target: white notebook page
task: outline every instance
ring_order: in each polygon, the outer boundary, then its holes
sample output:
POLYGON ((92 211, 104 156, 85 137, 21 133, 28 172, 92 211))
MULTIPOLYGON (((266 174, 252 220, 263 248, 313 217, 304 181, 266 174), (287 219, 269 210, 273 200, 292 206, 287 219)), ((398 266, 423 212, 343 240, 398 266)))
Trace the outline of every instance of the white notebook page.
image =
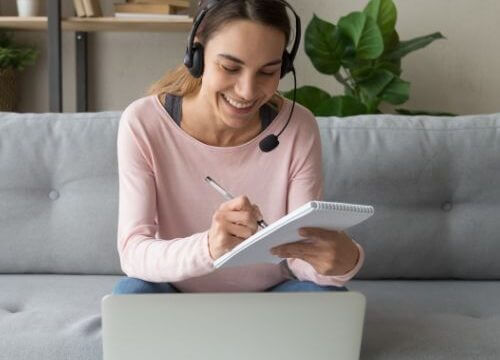
POLYGON ((227 253, 220 257, 214 261, 214 266, 218 268, 230 266, 237 266, 261 263, 278 263, 283 259, 270 253, 271 248, 281 244, 305 239, 298 234, 298 230, 303 227, 317 227, 329 230, 344 230, 360 223, 364 221, 374 214, 374 210, 373 206, 321 201, 310 201, 261 230, 254 234, 227 253))

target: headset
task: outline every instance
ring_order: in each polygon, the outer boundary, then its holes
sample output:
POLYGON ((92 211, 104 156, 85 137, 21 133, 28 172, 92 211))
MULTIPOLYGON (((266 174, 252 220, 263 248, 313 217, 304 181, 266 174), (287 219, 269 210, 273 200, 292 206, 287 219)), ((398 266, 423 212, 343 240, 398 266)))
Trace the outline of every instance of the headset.
MULTIPOLYGON (((293 101, 289 117, 285 125, 278 135, 271 134, 260 141, 259 148, 264 152, 270 152, 279 145, 278 138, 287 126, 293 113, 296 99, 296 76, 293 63, 299 47, 301 38, 301 23, 300 18, 290 4, 284 0, 277 0, 286 7, 291 10, 295 17, 295 34, 293 47, 289 53, 285 48, 282 57, 282 63, 281 67, 280 78, 283 78, 287 73, 292 72, 294 77, 294 84, 293 101)), ((209 0, 205 6, 199 10, 188 38, 188 42, 183 62, 193 77, 198 78, 202 76, 204 68, 204 49, 202 44, 194 41, 198 28, 206 14, 220 4, 225 0, 209 0)), ((202 2, 201 0, 198 5, 201 6, 202 2)))

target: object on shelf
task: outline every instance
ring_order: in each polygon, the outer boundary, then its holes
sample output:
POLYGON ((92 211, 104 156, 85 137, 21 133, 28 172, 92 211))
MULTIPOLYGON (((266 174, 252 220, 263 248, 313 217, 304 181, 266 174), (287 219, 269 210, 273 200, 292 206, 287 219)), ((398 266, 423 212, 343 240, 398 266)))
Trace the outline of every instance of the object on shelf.
POLYGON ((74 7, 75 9, 75 13, 77 17, 86 17, 86 14, 85 9, 83 4, 83 0, 73 0, 74 7))
POLYGON ((166 4, 150 4, 142 3, 138 4, 132 3, 114 3, 114 9, 115 13, 137 13, 160 14, 176 14, 176 7, 166 4))
POLYGON ((99 0, 82 0, 83 2, 84 9, 87 17, 101 17, 102 15, 102 11, 99 0))
POLYGON ((130 19, 158 20, 179 21, 193 20, 189 15, 179 14, 167 14, 145 13, 122 13, 118 12, 113 15, 117 18, 130 19))
POLYGON ((18 16, 23 17, 31 17, 38 16, 40 7, 40 0, 17 0, 17 8, 18 16))
POLYGON ((128 3, 141 4, 165 4, 180 8, 189 8, 190 6, 190 2, 185 0, 127 0, 128 3))

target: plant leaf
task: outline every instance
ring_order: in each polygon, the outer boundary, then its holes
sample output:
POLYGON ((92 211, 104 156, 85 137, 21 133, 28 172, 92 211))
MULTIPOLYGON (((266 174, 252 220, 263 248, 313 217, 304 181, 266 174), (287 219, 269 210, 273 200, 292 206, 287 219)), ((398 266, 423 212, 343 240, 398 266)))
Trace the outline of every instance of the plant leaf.
POLYGON ((350 70, 350 73, 353 79, 358 83, 366 80, 370 78, 374 70, 374 66, 369 63, 365 64, 361 64, 357 66, 352 66, 350 70))
POLYGON ((400 40, 398 32, 395 30, 390 37, 388 42, 386 44, 384 41, 384 53, 386 53, 390 52, 395 48, 398 46, 400 40))
POLYGON ((351 96, 334 96, 321 103, 316 110, 315 116, 336 116, 340 117, 351 116, 362 114, 366 114, 367 110, 365 106, 355 98, 351 96))
POLYGON ((383 37, 378 26, 373 18, 367 16, 361 12, 353 12, 339 19, 338 27, 353 43, 356 49, 356 56, 361 59, 376 59, 383 53, 384 49, 383 37))
MULTIPOLYGON (((330 94, 329 94, 323 90, 313 86, 303 86, 296 89, 296 102, 306 107, 316 115, 316 110, 322 102, 331 98, 330 94)), ((293 99, 293 90, 282 92, 283 96, 291 100, 293 99)))
POLYGON ((340 59, 344 50, 344 46, 342 40, 335 34, 337 33, 335 25, 321 19, 314 14, 313 18, 306 28, 305 37, 305 51, 315 68, 320 72, 326 74, 333 74, 339 71, 340 65, 340 59))
POLYGON ((404 115, 410 115, 412 116, 417 115, 438 116, 453 116, 451 117, 457 116, 457 114, 446 112, 436 111, 416 110, 410 110, 398 108, 394 110, 398 113, 404 115))
POLYGON ((438 39, 446 38, 439 32, 436 32, 432 34, 419 37, 409 40, 405 41, 401 41, 392 51, 390 51, 383 56, 384 59, 391 60, 399 59, 405 56, 409 53, 419 49, 425 47, 434 41, 438 39))
POLYGON ((363 11, 366 15, 373 18, 376 22, 382 34, 384 40, 384 44, 386 48, 392 40, 395 29, 397 18, 397 10, 395 5, 392 0, 371 0, 367 5, 363 11))
POLYGON ((392 73, 397 76, 400 76, 402 72, 401 65, 401 59, 397 59, 399 60, 391 61, 385 60, 378 62, 375 66, 376 69, 382 69, 390 71, 392 73))
POLYGON ((409 99, 410 83, 399 78, 395 76, 391 83, 387 85, 381 94, 381 99, 395 105, 401 104, 405 102, 409 99))
POLYGON ((360 89, 364 92, 367 97, 372 98, 378 97, 384 90, 393 80, 395 76, 394 74, 387 70, 381 69, 377 69, 379 70, 374 71, 370 77, 366 80, 359 82, 360 89))

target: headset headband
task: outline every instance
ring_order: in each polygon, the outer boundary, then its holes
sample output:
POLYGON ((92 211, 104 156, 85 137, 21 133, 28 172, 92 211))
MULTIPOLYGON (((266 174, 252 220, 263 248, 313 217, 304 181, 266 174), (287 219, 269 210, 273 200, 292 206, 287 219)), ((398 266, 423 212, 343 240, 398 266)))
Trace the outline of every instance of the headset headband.
MULTIPOLYGON (((188 38, 188 42, 186 54, 184 62, 188 67, 192 66, 192 58, 194 38, 195 38, 197 31, 203 19, 208 12, 223 0, 209 0, 205 6, 201 9, 193 22, 193 26, 188 38)), ((286 7, 290 9, 294 15, 295 19, 295 32, 294 43, 291 50, 289 54, 289 63, 282 65, 289 67, 285 69, 285 73, 290 71, 293 66, 293 62, 298 51, 300 45, 301 35, 301 23, 300 18, 291 5, 287 1, 283 0, 277 0, 281 3, 286 7)), ((198 6, 200 7, 203 1, 204 0, 199 0, 198 6)), ((285 52, 287 51, 285 48, 285 52)))

